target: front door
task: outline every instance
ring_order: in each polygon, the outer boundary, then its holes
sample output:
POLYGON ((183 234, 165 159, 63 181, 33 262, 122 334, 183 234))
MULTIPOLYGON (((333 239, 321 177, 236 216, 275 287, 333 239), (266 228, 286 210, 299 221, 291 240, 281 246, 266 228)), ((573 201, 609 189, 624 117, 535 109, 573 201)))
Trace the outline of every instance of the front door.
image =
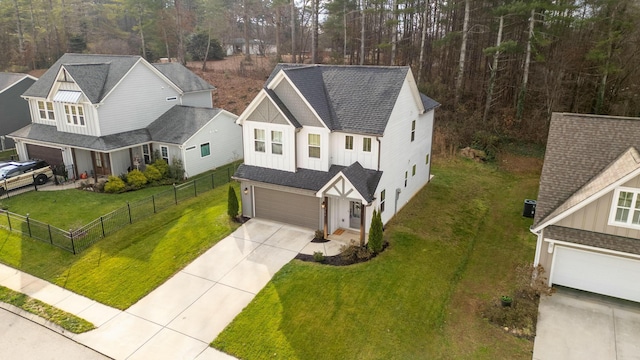
POLYGON ((361 216, 361 203, 359 202, 354 201, 350 201, 350 228, 355 228, 359 229, 360 228, 361 216))
POLYGON ((99 175, 109 175, 111 174, 110 169, 110 162, 109 155, 108 153, 94 152, 94 157, 96 169, 96 174, 99 175))

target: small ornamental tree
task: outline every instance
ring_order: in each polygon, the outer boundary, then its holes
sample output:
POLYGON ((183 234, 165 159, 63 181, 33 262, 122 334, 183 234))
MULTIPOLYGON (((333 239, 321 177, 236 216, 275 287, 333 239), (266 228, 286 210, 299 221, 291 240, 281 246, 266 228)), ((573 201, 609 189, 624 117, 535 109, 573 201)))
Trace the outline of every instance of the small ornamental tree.
POLYGON ((239 206, 237 197, 235 191, 232 186, 229 186, 228 197, 228 214, 230 218, 235 219, 236 219, 237 216, 239 211, 239 206))
POLYGON ((383 226, 380 213, 374 209, 372 220, 369 232, 368 241, 368 247, 372 252, 377 253, 382 250, 383 242, 383 226))

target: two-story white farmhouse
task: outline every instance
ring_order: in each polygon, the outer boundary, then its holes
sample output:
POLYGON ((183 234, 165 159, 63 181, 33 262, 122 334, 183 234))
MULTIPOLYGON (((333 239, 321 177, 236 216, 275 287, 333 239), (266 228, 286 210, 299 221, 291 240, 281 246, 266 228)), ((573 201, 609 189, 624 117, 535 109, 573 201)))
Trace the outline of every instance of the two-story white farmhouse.
POLYGON ((139 56, 65 54, 37 81, 22 95, 29 103, 32 124, 10 134, 15 141, 20 160, 34 158, 43 159, 54 165, 64 164, 76 178, 83 172, 95 176, 124 173, 135 168, 142 169, 156 150, 169 164, 177 158, 183 161, 186 176, 192 176, 242 157, 241 130, 235 123, 237 116, 220 109, 213 108, 211 93, 215 88, 178 63, 151 64, 139 56))
POLYGON ((342 66, 314 65, 309 66, 280 64, 275 68, 265 86, 236 121, 242 125, 245 159, 233 177, 241 182, 243 216, 265 218, 324 231, 326 236, 339 229, 352 229, 360 232, 361 241, 369 226, 374 208, 379 209, 384 224, 413 197, 430 179, 430 160, 434 115, 434 110, 439 104, 418 91, 410 67, 342 66))

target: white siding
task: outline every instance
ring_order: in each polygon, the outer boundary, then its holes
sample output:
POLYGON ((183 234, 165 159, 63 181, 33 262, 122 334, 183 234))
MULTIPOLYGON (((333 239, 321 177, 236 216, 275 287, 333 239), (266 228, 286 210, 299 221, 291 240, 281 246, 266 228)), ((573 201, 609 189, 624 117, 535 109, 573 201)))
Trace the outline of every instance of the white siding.
POLYGON ((178 96, 178 92, 158 76, 142 62, 138 62, 111 93, 104 100, 104 104, 98 108, 101 134, 106 135, 129 131, 146 127, 178 102, 167 102, 166 97, 178 96))
POLYGON ((329 148, 330 140, 329 142, 330 133, 328 129, 318 127, 304 126, 297 134, 297 163, 299 168, 303 168, 324 171, 328 171, 330 166, 329 159, 329 148), (309 158, 308 141, 308 134, 320 134, 320 140, 321 144, 320 149, 321 153, 320 158, 309 158))
POLYGON ((78 173, 81 174, 86 171, 88 175, 93 176, 93 165, 92 161, 91 152, 86 150, 75 149, 75 159, 76 163, 75 163, 78 173))
POLYGON ((242 134, 242 128, 235 123, 236 117, 225 112, 221 112, 184 144, 184 156, 185 176, 191 177, 206 171, 242 158, 243 157, 242 134), (201 145, 205 143, 210 143, 210 155, 205 157, 201 157, 201 145))
POLYGON ((198 92, 188 93, 184 94, 182 98, 182 105, 187 106, 213 108, 212 96, 211 91, 202 91, 198 92))
POLYGON ((242 127, 242 132, 244 147, 244 163, 248 165, 271 168, 281 170, 293 172, 296 170, 295 151, 296 132, 294 126, 259 122, 249 121, 245 121, 242 127), (282 131, 282 146, 283 150, 281 155, 271 153, 271 131, 282 131), (265 130, 265 152, 256 152, 254 144, 254 129, 261 129, 265 130))
POLYGON ((111 167, 111 173, 117 176, 124 173, 128 173, 128 169, 131 165, 131 161, 130 158, 129 149, 125 149, 117 151, 110 153, 111 167))
POLYGON ((306 126, 313 126, 322 127, 323 125, 305 103, 285 77, 277 86, 274 91, 283 103, 284 103, 301 125, 306 126))
POLYGON ((56 119, 57 131, 94 136, 100 136, 100 131, 96 116, 97 113, 94 106, 89 103, 69 104, 54 102, 54 108, 56 119), (85 118, 85 126, 75 125, 67 123, 66 114, 64 109, 64 105, 71 105, 82 106, 85 118))
POLYGON ((152 144, 154 154, 157 149, 161 156, 161 148, 162 146, 167 147, 168 151, 168 154, 169 160, 168 162, 170 166, 172 164, 174 159, 182 159, 182 150, 179 146, 174 144, 160 143, 155 142, 153 143, 152 144))
POLYGON ((381 142, 381 154, 380 169, 383 174, 376 193, 376 208, 379 207, 380 191, 386 190, 385 210, 381 215, 384 224, 411 199, 429 180, 431 160, 431 149, 434 110, 421 115, 418 114, 418 108, 412 95, 408 83, 405 81, 398 98, 381 142), (416 120, 416 129, 415 140, 411 142, 411 126, 412 120, 416 120), (416 175, 412 176, 412 166, 416 164, 416 175), (407 184, 405 188, 405 172, 408 172, 407 184), (396 201, 396 189, 400 189, 400 193, 396 201), (426 157, 429 153, 429 164, 426 164, 426 157))
POLYGON ((374 136, 367 136, 352 134, 335 132, 330 135, 331 142, 330 163, 336 165, 350 166, 352 164, 357 161, 365 168, 377 170, 378 162, 377 156, 379 152, 378 150, 379 146, 378 142, 374 136), (363 142, 366 137, 371 138, 371 151, 367 152, 363 151, 363 142), (345 147, 346 136, 353 136, 353 149, 348 151, 345 147))

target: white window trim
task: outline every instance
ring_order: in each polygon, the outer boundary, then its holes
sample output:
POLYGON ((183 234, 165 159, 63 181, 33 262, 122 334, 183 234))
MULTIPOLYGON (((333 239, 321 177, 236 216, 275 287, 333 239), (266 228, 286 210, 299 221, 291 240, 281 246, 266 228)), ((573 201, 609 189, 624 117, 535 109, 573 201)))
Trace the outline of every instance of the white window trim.
POLYGON ((627 228, 640 230, 640 224, 632 224, 633 215, 634 211, 636 211, 634 206, 637 201, 640 201, 640 189, 635 188, 623 187, 619 187, 614 190, 613 198, 611 202, 610 211, 608 222, 608 225, 612 226, 623 227, 627 228), (626 222, 622 223, 615 220, 616 211, 618 207, 617 203, 619 198, 620 192, 628 192, 633 193, 631 204, 628 217, 626 222))
POLYGON ((38 116, 40 120, 49 121, 51 121, 55 122, 55 117, 54 106, 53 102, 41 100, 37 100, 38 116), (41 111, 44 111, 45 115, 44 119, 41 115, 41 111), (47 105, 51 103, 51 110, 48 110, 47 105), (43 109, 40 108, 40 104, 43 104, 43 109), (49 112, 51 112, 51 116, 50 116, 49 112))
POLYGON ((413 142, 415 141, 416 125, 416 120, 412 120, 411 131, 411 142, 413 142))
POLYGON ((266 133, 265 129, 261 129, 255 128, 253 130, 254 146, 253 148, 254 152, 259 153, 266 153, 266 133), (257 149, 257 144, 261 142, 263 146, 263 150, 261 151, 257 149), (262 137, 260 140, 257 135, 260 130, 262 133, 262 137))
POLYGON ((79 104, 64 104, 63 107, 65 115, 66 123, 68 125, 79 127, 86 127, 87 120, 85 111, 83 105, 79 104), (76 116, 78 121, 78 125, 74 123, 72 118, 74 115, 67 112, 67 109, 71 110, 72 108, 76 108, 76 116), (82 115, 79 114, 80 109, 82 109, 82 115), (82 120, 79 118, 82 117, 82 120))
POLYGON ((200 144, 200 157, 203 158, 211 156, 211 147, 210 142, 208 142, 200 144), (209 149, 209 154, 203 156, 202 153, 202 147, 205 145, 207 145, 209 149))
POLYGON ((284 154, 284 150, 283 141, 284 135, 283 131, 279 130, 272 130, 270 131, 271 139, 271 145, 270 143, 271 154, 275 155, 279 155, 279 156, 284 154), (280 153, 277 153, 273 151, 273 145, 280 145, 280 153), (280 141, 275 141, 274 137, 274 133, 280 133, 280 141))
POLYGON ((380 194, 380 213, 383 213, 385 208, 386 196, 386 189, 383 189, 380 194))
POLYGON ((310 133, 309 133, 307 137, 308 143, 308 154, 307 154, 310 159, 320 159, 322 155, 321 149, 322 139, 320 134, 310 133), (311 135, 317 136, 318 138, 318 143, 317 145, 313 144, 311 144, 311 135), (318 157, 312 157, 311 154, 311 149, 313 148, 317 148, 318 150, 318 157))
POLYGON ((363 152, 372 152, 372 138, 370 137, 364 137, 363 140, 363 148, 362 146, 363 152), (368 150, 365 146, 367 142, 367 139, 369 143, 368 150))
POLYGON ((354 147, 354 136, 350 135, 346 135, 345 138, 345 150, 353 151, 354 147), (347 141, 350 137, 351 141, 350 144, 351 148, 347 147, 347 141))
POLYGON ((164 159, 169 165, 169 150, 168 146, 165 146, 161 145, 160 148, 160 154, 162 159, 164 159), (163 150, 165 150, 166 148, 166 155, 167 153, 166 159, 163 154, 163 150))

